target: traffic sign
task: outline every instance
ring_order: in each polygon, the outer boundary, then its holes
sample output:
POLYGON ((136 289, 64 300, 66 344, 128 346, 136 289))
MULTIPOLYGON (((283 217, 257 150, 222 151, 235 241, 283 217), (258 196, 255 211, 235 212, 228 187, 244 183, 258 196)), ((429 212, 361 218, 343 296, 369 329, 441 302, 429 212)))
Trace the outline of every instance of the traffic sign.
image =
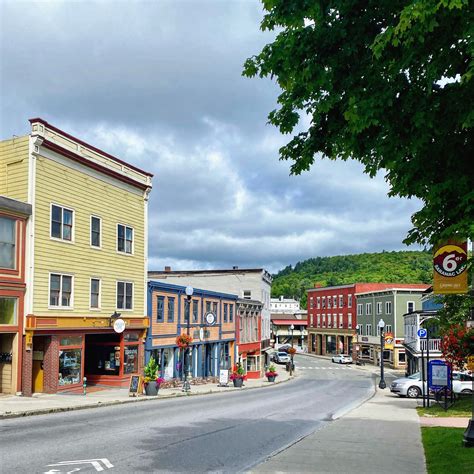
POLYGON ((423 328, 420 328, 417 332, 418 337, 421 338, 426 338, 427 336, 427 330, 423 328))

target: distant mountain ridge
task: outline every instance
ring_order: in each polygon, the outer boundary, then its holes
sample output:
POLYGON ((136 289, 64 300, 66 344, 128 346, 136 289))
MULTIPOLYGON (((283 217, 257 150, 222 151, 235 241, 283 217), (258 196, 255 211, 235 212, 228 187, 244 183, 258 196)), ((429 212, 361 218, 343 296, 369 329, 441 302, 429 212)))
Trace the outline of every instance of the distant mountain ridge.
POLYGON ((351 255, 312 258, 298 263, 294 266, 288 266, 273 276, 272 297, 284 296, 299 299, 304 307, 306 307, 306 289, 314 287, 315 283, 325 286, 329 286, 362 282, 401 283, 432 283, 432 253, 424 251, 385 251, 378 253, 367 253, 351 255))

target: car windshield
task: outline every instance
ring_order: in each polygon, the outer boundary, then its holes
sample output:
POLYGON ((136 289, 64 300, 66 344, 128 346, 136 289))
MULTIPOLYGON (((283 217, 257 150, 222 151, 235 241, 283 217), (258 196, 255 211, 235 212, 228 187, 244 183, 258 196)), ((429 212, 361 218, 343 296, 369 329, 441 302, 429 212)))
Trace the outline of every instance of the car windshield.
POLYGON ((283 352, 279 352, 278 355, 281 356, 287 356, 287 353, 283 352))
POLYGON ((412 379, 419 380, 420 378, 420 373, 418 372, 413 374, 407 377, 410 379, 412 379))

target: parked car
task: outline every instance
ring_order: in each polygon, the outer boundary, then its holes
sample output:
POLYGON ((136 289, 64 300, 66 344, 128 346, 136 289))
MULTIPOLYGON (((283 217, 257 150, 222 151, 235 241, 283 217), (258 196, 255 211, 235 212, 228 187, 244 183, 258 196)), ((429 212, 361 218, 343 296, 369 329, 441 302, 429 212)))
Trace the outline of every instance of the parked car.
MULTIPOLYGON (((406 377, 397 379, 393 381, 390 387, 391 392, 395 393, 401 397, 416 398, 421 396, 423 392, 423 384, 421 380, 421 374, 418 372, 406 377)), ((461 393, 466 394, 472 393, 472 375, 462 372, 455 371, 453 374, 453 383, 452 388, 454 393, 459 394, 461 393)), ((425 381, 425 394, 427 387, 425 381)))
POLYGON ((332 357, 332 361, 333 363, 346 364, 352 364, 353 362, 352 356, 345 354, 339 354, 337 355, 332 357))
POLYGON ((285 352, 278 352, 274 354, 274 359, 276 363, 286 363, 291 361, 291 359, 289 355, 285 352))

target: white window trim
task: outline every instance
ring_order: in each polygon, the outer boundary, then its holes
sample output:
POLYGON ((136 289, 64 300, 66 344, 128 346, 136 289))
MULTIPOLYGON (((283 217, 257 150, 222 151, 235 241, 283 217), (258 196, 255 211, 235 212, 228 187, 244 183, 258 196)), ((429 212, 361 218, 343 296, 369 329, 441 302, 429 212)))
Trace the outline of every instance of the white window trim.
MULTIPOLYGON (((103 230, 102 222, 102 218, 99 216, 92 214, 90 217, 90 247, 93 249, 97 250, 101 250, 102 248, 102 228, 103 230), (99 220, 100 225, 99 242, 99 246, 96 246, 92 245, 92 218, 100 219, 99 220)), ((118 234, 118 229, 117 232, 118 234)))
POLYGON ((351 329, 352 329, 352 313, 348 313, 348 328, 351 329))
POLYGON ((366 303, 366 310, 365 314, 368 315, 372 315, 372 303, 370 302, 368 303, 366 303), (368 311, 369 309, 370 307, 370 312, 368 311))
POLYGON ((90 277, 89 294, 89 309, 92 311, 100 311, 101 309, 101 305, 102 285, 102 280, 100 277, 96 277, 92 276, 94 277, 90 277), (92 301, 92 280, 98 280, 99 282, 98 306, 99 307, 92 307, 91 303, 92 301))
MULTIPOLYGON (((53 272, 49 272, 48 279, 48 309, 55 310, 59 309, 64 310, 74 310, 74 274, 59 272, 51 271, 53 272), (60 305, 56 306, 52 306, 50 303, 51 295, 51 275, 71 276, 71 306, 64 306, 60 305)), ((62 301, 62 279, 61 277, 60 295, 59 300, 62 301)))
POLYGON ((115 284, 116 289, 115 298, 115 302, 116 310, 133 312, 134 308, 134 282, 125 280, 116 280, 116 286, 115 284), (124 284, 130 283, 132 286, 132 308, 129 309, 125 308, 120 308, 117 306, 118 292, 118 283, 126 283, 124 284))
POLYGON ((353 300, 352 294, 349 294, 348 297, 348 308, 352 308, 352 298, 353 300))
POLYGON ((366 324, 366 335, 368 336, 372 336, 372 324, 366 324), (370 332, 369 330, 370 327, 370 332))
POLYGON ((358 303, 357 306, 357 316, 362 316, 363 314, 363 305, 362 303, 358 303))
POLYGON ((50 202, 50 207, 49 230, 50 240, 51 240, 68 244, 75 244, 75 209, 71 207, 67 207, 56 202, 50 202), (60 208, 64 210, 65 209, 72 212, 72 223, 71 236, 71 240, 67 240, 62 238, 53 237, 51 232, 52 230, 52 209, 53 205, 60 208))
POLYGON ((377 302, 376 305, 376 311, 377 315, 378 315, 382 314, 383 310, 383 303, 381 302, 377 302))
POLYGON ((344 304, 344 299, 343 295, 339 295, 339 308, 343 308, 344 304))
POLYGON ((135 242, 135 228, 130 225, 119 222, 116 226, 116 234, 115 249, 117 254, 128 256, 133 256, 134 254, 135 242), (120 226, 125 226, 123 227, 132 229, 132 252, 130 253, 125 252, 127 251, 119 251, 118 248, 118 227, 120 226))
POLYGON ((390 301, 386 301, 385 304, 385 313, 388 314, 392 314, 392 302, 390 301), (388 311, 388 307, 390 306, 390 311, 388 311))

